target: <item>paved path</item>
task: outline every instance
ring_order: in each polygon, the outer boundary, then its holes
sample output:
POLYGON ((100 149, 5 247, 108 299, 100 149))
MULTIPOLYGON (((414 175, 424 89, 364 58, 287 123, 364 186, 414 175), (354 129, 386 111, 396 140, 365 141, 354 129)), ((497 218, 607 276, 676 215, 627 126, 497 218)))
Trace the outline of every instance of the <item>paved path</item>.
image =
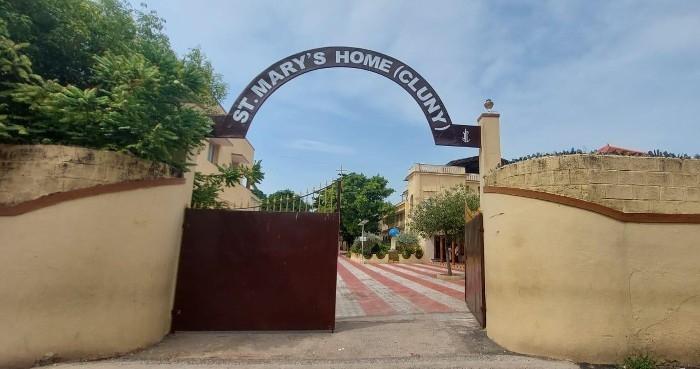
MULTIPOLYGON (((336 318, 340 319, 357 317, 401 315, 405 314, 468 312, 464 300, 464 281, 444 281, 436 279, 434 275, 447 270, 440 267, 420 264, 361 264, 350 260, 344 257, 338 257, 338 268, 336 298, 336 318)), ((467 313, 469 318, 473 319, 472 315, 467 313)))
POLYGON ((116 359, 82 363, 63 363, 53 367, 59 369, 198 369, 252 368, 263 369, 331 368, 344 369, 377 368, 415 369, 434 368, 516 368, 575 369, 579 366, 568 362, 526 357, 507 352, 487 338, 465 306, 463 281, 446 282, 435 279, 433 275, 444 270, 438 267, 425 265, 374 265, 354 263, 341 256, 338 260, 336 299, 336 332, 180 332, 167 336, 160 344, 116 359))

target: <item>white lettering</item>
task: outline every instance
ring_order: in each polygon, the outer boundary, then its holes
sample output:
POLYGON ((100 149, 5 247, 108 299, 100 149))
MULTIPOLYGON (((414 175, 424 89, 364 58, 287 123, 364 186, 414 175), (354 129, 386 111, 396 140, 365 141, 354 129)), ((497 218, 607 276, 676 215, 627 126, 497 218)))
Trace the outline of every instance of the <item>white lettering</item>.
POLYGON ((370 67, 375 68, 379 68, 379 66, 381 59, 379 56, 374 56, 370 54, 366 54, 364 58, 364 65, 370 67))
POLYGON ((254 86, 250 89, 259 97, 261 97, 265 95, 272 86, 263 79, 260 79, 257 85, 254 86))
POLYGON ((325 64, 326 62, 326 57, 324 52, 315 52, 313 56, 314 60, 314 64, 319 65, 325 64))
POLYGON ((305 69, 305 55, 301 55, 298 59, 292 59, 293 62, 296 63, 300 70, 301 70, 305 69))
POLYGON ((246 111, 240 110, 235 110, 233 114, 233 119, 238 122, 242 123, 246 123, 249 118, 250 114, 246 111))
POLYGON ((254 106, 247 102, 247 98, 245 97, 243 97, 241 101, 238 105, 237 108, 241 109, 242 108, 249 109, 247 110, 251 110, 255 107, 254 106))
POLYGON ((409 83, 411 78, 413 78, 413 77, 412 73, 408 70, 404 70, 399 73, 398 78, 401 82, 405 83, 409 83), (404 77, 405 76, 408 78, 404 79, 404 77))
POLYGON ((291 74, 296 72, 297 70, 293 67, 292 62, 291 62, 288 61, 281 64, 280 63, 280 68, 285 77, 287 77, 291 74))
POLYGON ((432 114, 434 112, 439 109, 441 109, 441 106, 437 104, 436 105, 436 100, 434 97, 428 100, 423 103, 424 106, 428 107, 428 112, 432 114))
POLYGON ((425 101, 429 99, 433 96, 432 92, 428 92, 427 95, 425 92, 429 91, 427 86, 424 86, 418 90, 417 94, 416 94, 418 98, 422 101, 425 101))
POLYGON ((415 85, 420 79, 416 77, 408 84, 408 86, 412 91, 416 92, 417 90, 415 86, 415 85))
MULTIPOLYGON (((435 117, 431 117, 431 120, 434 122, 438 121, 446 123, 447 122, 446 120, 443 116, 443 109, 442 111, 441 109, 435 117)), ((443 129, 445 129, 444 127, 443 129)))
POLYGON ((277 82, 284 79, 284 77, 276 71, 273 70, 268 73, 272 86, 274 86, 278 83, 277 82))
POLYGON ((380 70, 388 74, 393 63, 391 60, 383 59, 382 60, 379 67, 380 70))
POLYGON ((353 51, 350 55, 350 61, 353 63, 357 64, 362 63, 364 59, 364 55, 362 52, 358 51, 353 51))
POLYGON ((336 63, 348 63, 349 61, 349 51, 338 51, 340 50, 336 51, 336 63))

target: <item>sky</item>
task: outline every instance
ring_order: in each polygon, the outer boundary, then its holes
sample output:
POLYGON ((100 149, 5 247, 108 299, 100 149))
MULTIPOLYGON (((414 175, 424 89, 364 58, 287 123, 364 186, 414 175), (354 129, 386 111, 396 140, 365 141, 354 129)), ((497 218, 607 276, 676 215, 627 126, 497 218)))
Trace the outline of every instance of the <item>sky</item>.
MULTIPOLYGON (((700 153, 700 1, 522 1, 372 0, 322 1, 139 0, 166 19, 166 32, 178 53, 200 46, 229 86, 229 94, 222 103, 226 111, 251 79, 275 62, 303 50, 327 46, 353 46, 388 54, 417 70, 440 95, 454 123, 475 125, 486 98, 491 98, 501 116, 501 146, 504 159, 571 148, 590 150, 609 144, 646 151, 656 149, 689 154, 700 153)), ((390 200, 397 201, 405 186, 404 178, 413 163, 443 164, 454 159, 478 155, 478 149, 435 146, 428 125, 418 105, 401 87, 380 75, 360 70, 335 68, 305 73, 274 92, 256 115, 247 136, 266 175, 260 187, 267 194, 286 187, 301 192, 333 179, 341 166, 348 170, 386 177, 396 191, 390 200)))

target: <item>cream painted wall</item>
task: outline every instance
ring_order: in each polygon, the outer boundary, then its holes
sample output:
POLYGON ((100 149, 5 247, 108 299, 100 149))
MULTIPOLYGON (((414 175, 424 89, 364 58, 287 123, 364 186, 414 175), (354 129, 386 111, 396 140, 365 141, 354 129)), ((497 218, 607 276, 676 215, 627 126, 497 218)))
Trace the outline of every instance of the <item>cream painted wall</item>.
POLYGON ((170 319, 184 210, 191 195, 191 185, 169 185, 94 196, 61 203, 17 216, 0 217, 0 243, 3 253, 0 263, 0 367, 28 366, 46 355, 62 359, 80 359, 112 356, 156 343, 169 331, 170 319))
MULTIPOLYGON (((236 157, 235 161, 243 157, 246 162, 239 164, 247 166, 254 162, 254 148, 247 139, 225 138, 227 139, 216 139, 219 145, 218 165, 229 165, 232 161, 232 156, 236 157)), ((228 202, 234 207, 246 207, 255 205, 260 201, 250 190, 245 187, 245 181, 241 184, 234 187, 224 189, 220 196, 221 199, 228 202)), ((192 170, 207 174, 213 174, 218 172, 216 165, 208 160, 208 151, 211 144, 210 140, 207 141, 195 159, 195 166, 192 170)))
POLYGON ((700 361, 700 225, 623 223, 592 212, 538 200, 488 193, 483 195, 488 207, 484 208, 487 335, 507 349, 522 353, 597 363, 618 362, 626 356, 638 352, 651 352, 655 357, 695 363, 700 361))

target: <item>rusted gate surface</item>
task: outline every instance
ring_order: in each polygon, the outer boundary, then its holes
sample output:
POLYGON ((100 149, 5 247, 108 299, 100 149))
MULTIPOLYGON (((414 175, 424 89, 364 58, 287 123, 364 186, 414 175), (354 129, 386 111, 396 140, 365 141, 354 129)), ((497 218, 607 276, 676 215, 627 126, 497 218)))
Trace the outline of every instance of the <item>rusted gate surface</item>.
POLYGON ((173 314, 173 331, 234 330, 333 330, 335 323, 335 300, 338 224, 338 213, 278 213, 247 211, 189 209, 186 211, 173 314))
POLYGON ((483 216, 480 212, 474 219, 467 223, 465 233, 465 254, 466 258, 465 273, 465 299, 469 309, 480 324, 482 328, 486 328, 486 308, 484 276, 484 251, 483 228, 483 216))

